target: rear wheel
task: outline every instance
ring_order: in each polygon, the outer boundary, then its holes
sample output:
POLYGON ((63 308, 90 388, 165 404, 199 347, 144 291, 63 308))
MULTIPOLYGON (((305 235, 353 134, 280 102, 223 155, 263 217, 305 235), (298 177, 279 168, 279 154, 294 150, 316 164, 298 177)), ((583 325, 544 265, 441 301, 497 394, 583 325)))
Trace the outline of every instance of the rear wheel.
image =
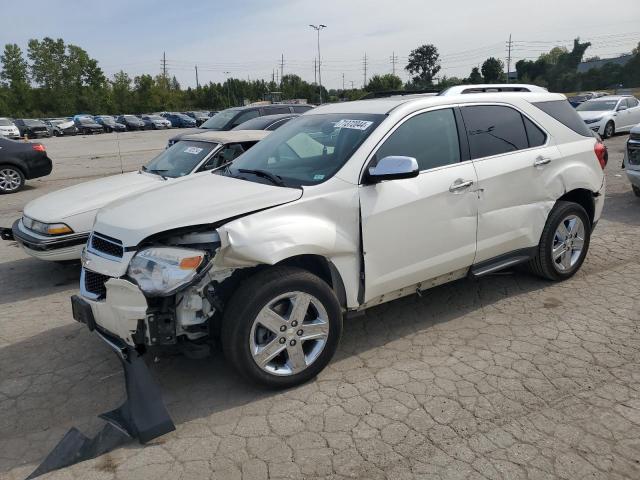
POLYGON ((640 187, 638 187, 634 185, 632 185, 632 187, 634 194, 638 197, 640 197, 640 187))
POLYGON ((587 214, 583 207, 573 202, 559 201, 552 210, 548 218, 542 234, 537 254, 530 262, 529 266, 533 273, 550 280, 558 281, 567 279, 574 275, 580 268, 586 256, 590 242, 591 223, 587 214))
POLYGON ((221 334, 222 346, 227 360, 248 380, 273 388, 285 388, 300 384, 316 376, 330 361, 336 350, 342 330, 342 311, 335 294, 327 284, 315 275, 300 269, 288 267, 274 267, 257 274, 247 280, 236 290, 225 309, 221 334))
POLYGON ((25 180, 24 174, 22 172, 19 168, 9 165, 0 165, 0 193, 5 194, 14 193, 20 190, 24 186, 25 180))
POLYGON ((614 121, 609 121, 605 126, 604 132, 602 136, 605 139, 609 138, 613 136, 615 132, 615 126, 613 122, 614 121))

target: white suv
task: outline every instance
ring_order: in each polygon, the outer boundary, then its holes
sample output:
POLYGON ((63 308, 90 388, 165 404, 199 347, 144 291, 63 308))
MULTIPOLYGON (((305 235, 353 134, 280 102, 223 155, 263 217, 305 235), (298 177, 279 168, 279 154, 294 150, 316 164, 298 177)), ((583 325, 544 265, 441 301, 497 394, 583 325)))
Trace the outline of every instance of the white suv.
POLYGON ((528 263, 532 271, 548 280, 564 280, 575 274, 586 257, 591 233, 603 210, 605 149, 594 137, 562 95, 540 92, 522 93, 488 93, 380 99, 321 106, 288 123, 228 165, 111 204, 99 211, 83 259, 80 296, 72 297, 74 316, 113 346, 143 352, 151 347, 178 346, 182 349, 204 350, 219 340, 230 364, 254 382, 282 387, 298 384, 321 372, 333 356, 341 334, 344 315, 470 275, 480 276, 520 263, 528 263))

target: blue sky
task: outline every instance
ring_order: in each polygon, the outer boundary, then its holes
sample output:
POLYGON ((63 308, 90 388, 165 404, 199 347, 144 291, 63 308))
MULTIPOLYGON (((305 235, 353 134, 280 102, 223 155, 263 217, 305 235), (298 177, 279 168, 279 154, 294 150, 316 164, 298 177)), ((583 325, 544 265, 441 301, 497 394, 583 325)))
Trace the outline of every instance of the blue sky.
POLYGON ((601 0, 539 0, 535 2, 514 0, 435 2, 423 0, 368 1, 360 0, 325 0, 318 2, 299 0, 168 1, 136 0, 79 1, 75 0, 31 0, 26 8, 17 2, 4 3, 0 20, 0 44, 14 42, 26 49, 28 38, 57 37, 85 48, 109 76, 121 69, 133 75, 144 73, 159 74, 162 54, 166 52, 169 70, 184 85, 195 85, 194 65, 198 64, 200 82, 223 81, 226 75, 243 78, 270 78, 284 53, 285 73, 297 73, 307 80, 314 79, 313 61, 317 54, 315 33, 307 24, 324 23, 329 27, 321 33, 324 85, 341 88, 343 73, 346 87, 363 85, 362 57, 366 53, 369 60, 368 75, 392 72, 391 57, 394 52, 399 58, 397 70, 406 81, 407 75, 401 70, 411 49, 423 43, 434 43, 441 53, 443 69, 440 74, 463 76, 489 56, 506 57, 505 44, 510 32, 517 43, 513 52, 514 58, 535 57, 555 44, 567 45, 576 35, 595 44, 586 55, 613 56, 629 50, 640 41, 640 5, 637 0, 617 0, 604 8, 601 0))

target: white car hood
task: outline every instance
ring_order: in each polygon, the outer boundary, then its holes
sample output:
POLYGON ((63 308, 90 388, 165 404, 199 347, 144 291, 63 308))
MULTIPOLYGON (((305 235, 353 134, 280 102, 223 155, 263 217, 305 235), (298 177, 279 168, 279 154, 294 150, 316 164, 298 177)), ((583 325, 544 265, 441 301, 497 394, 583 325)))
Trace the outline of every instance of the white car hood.
POLYGON ((36 220, 47 223, 62 222, 69 218, 83 213, 97 210, 110 202, 125 196, 158 186, 165 181, 155 175, 133 172, 107 177, 83 183, 44 195, 28 203, 23 210, 25 215, 36 220))
POLYGON ((113 202, 98 212, 94 226, 94 231, 121 240, 126 247, 134 246, 151 235, 178 228, 213 223, 244 214, 298 200, 302 195, 302 189, 273 186, 204 172, 169 183, 159 188, 113 202))
POLYGON ((57 127, 59 127, 61 129, 65 129, 73 126, 75 122, 71 121, 67 121, 69 122, 63 122, 58 124, 57 127))
POLYGON ((578 111, 579 116, 584 120, 590 120, 600 118, 611 113, 610 111, 578 111))

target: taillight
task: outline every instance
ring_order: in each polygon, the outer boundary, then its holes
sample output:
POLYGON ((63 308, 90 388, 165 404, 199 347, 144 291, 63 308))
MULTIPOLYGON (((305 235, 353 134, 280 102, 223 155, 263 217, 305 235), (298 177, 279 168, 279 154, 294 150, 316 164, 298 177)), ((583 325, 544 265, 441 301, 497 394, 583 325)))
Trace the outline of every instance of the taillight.
POLYGON ((33 150, 43 152, 46 150, 44 145, 40 144, 33 144, 32 147, 33 150))
POLYGON ((608 151, 606 146, 601 142, 597 142, 594 146, 594 152, 599 162, 602 169, 604 170, 607 164, 608 160, 608 151))

